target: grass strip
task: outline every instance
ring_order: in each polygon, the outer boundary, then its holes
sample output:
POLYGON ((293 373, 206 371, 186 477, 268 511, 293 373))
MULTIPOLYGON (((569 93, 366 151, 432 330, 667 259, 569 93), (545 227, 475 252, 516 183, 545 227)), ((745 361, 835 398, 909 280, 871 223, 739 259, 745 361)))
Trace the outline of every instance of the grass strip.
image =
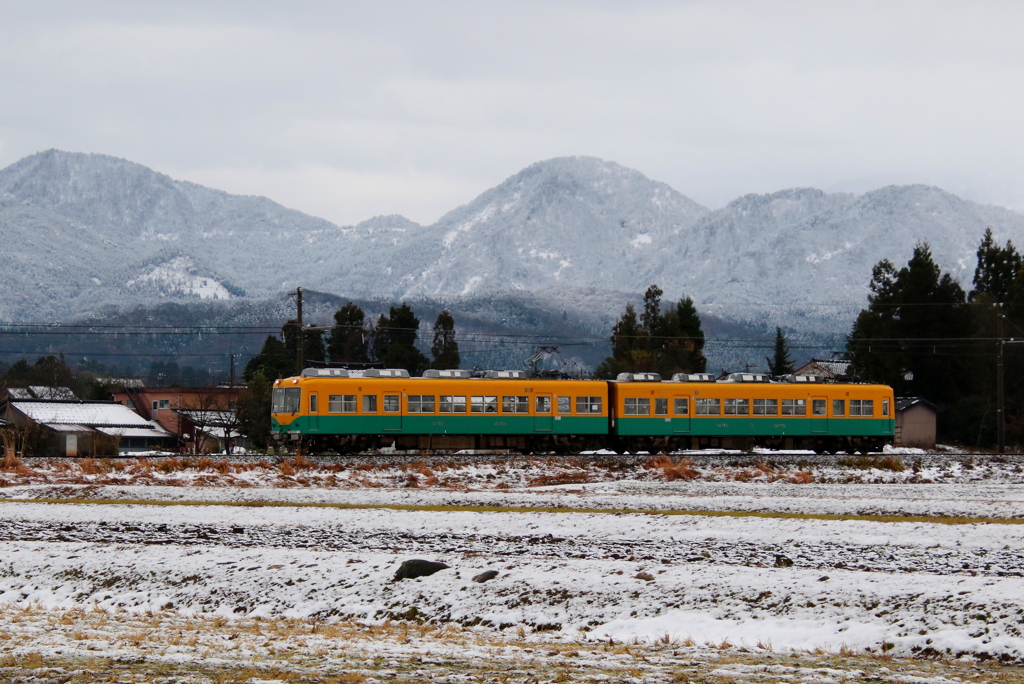
POLYGON ((387 510, 418 512, 528 513, 572 514, 577 513, 619 515, 632 514, 638 515, 771 518, 778 519, 858 521, 889 523, 922 523, 952 525, 983 524, 1000 524, 1017 525, 1024 524, 1024 518, 1006 518, 950 516, 875 515, 869 514, 828 514, 756 511, 714 511, 683 509, 634 509, 522 506, 454 505, 373 504, 319 502, 243 501, 209 501, 189 500, 173 501, 134 499, 43 498, 33 499, 0 498, 0 503, 24 503, 96 505, 193 506, 217 506, 263 508, 311 508, 387 510))

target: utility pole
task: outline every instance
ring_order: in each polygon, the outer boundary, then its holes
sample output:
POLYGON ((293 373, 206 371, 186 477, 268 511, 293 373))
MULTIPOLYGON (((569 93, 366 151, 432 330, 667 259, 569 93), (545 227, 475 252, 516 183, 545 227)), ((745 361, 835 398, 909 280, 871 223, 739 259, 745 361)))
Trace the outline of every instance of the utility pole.
POLYGON ((234 358, 235 354, 233 352, 229 353, 230 365, 230 387, 233 388, 235 387, 235 371, 234 358))
POLYGON ((298 333, 296 359, 296 375, 301 375, 304 365, 304 340, 303 317, 302 287, 297 287, 295 291, 288 295, 296 297, 297 311, 297 319, 298 333))
POLYGON ((1002 307, 1000 303, 997 315, 997 334, 998 342, 997 365, 997 430, 998 452, 1001 455, 1005 453, 1005 432, 1004 377, 1004 339, 1002 307))

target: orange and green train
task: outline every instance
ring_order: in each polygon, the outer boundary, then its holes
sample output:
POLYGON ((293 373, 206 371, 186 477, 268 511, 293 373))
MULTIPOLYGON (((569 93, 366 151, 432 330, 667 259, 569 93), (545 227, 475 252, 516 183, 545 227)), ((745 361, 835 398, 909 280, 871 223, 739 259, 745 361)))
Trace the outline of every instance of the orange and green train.
POLYGON ((819 383, 811 376, 785 376, 777 380, 758 374, 734 374, 722 381, 705 374, 677 374, 669 382, 652 373, 623 373, 614 381, 529 379, 520 371, 491 371, 474 378, 469 371, 426 371, 423 377, 412 377, 404 370, 347 371, 339 369, 306 369, 300 376, 276 380, 273 391, 272 430, 277 439, 303 440, 313 450, 348 452, 390 447, 436 451, 473 450, 555 451, 566 452, 604 448, 622 451, 699 448, 800 448, 824 451, 877 449, 893 438, 895 426, 893 389, 883 385, 819 383))

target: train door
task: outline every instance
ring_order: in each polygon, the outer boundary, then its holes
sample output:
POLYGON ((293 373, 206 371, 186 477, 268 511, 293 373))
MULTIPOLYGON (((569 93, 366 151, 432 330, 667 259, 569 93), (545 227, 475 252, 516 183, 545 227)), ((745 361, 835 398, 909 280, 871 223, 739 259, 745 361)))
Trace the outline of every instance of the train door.
POLYGON ((677 395, 673 396, 672 416, 671 420, 673 433, 685 434, 691 432, 690 418, 693 410, 692 398, 688 395, 677 395))
POLYGON ((319 432, 319 415, 318 394, 315 392, 310 392, 308 399, 309 407, 308 424, 308 430, 311 432, 319 432))
POLYGON ((553 418, 552 395, 535 395, 534 408, 534 426, 536 432, 551 432, 553 429, 553 418))
POLYGON ((402 430, 401 394, 384 394, 382 427, 384 431, 396 432, 402 430))
POLYGON ((812 397, 810 401, 811 405, 811 431, 814 433, 829 433, 829 424, 827 412, 828 400, 824 397, 812 397))

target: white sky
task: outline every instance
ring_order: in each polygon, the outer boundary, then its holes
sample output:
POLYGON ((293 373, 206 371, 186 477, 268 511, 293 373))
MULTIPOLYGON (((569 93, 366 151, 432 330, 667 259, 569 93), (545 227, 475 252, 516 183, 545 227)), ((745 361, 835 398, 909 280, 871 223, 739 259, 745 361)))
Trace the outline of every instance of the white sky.
POLYGON ((170 175, 236 193, 266 195, 282 204, 344 224, 395 212, 427 224, 535 161, 563 155, 594 155, 634 168, 713 208, 744 194, 802 186, 863 191, 894 182, 930 182, 967 197, 1024 210, 1024 3, 1016 2, 574 2, 191 2, 0 2, 0 167, 47 148, 110 154, 138 162, 170 175))

